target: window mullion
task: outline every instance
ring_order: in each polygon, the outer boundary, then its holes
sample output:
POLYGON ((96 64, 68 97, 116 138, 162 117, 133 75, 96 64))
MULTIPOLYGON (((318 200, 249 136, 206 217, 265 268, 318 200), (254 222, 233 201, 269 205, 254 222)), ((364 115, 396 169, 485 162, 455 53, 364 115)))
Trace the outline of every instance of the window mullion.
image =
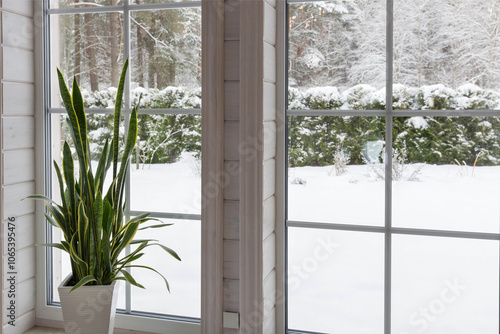
POLYGON ((392 105, 393 97, 393 9, 394 5, 393 0, 387 0, 386 17, 386 104, 385 145, 386 149, 385 156, 385 223, 386 230, 385 239, 385 275, 384 280, 385 284, 384 291, 384 334, 391 334, 391 312, 392 290, 392 221, 392 165, 393 149, 392 145, 393 135, 392 131, 393 123, 392 105))

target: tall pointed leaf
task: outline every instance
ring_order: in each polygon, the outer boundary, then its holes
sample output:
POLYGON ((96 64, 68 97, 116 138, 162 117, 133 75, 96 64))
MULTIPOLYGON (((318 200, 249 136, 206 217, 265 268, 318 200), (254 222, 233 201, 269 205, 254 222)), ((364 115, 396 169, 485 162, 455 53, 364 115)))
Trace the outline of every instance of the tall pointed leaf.
POLYGON ((126 74, 128 67, 129 62, 127 58, 124 64, 120 78, 116 98, 114 115, 113 134, 113 178, 116 178, 117 174, 118 158, 119 131, 119 127, 123 97, 123 95, 125 84, 126 74))

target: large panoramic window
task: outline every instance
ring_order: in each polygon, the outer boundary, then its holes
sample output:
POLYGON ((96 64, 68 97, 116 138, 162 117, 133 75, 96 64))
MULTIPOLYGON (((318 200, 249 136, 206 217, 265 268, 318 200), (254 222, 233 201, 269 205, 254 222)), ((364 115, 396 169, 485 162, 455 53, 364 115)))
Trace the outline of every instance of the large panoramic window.
MULTIPOLYGON (((91 137, 90 149, 95 156, 100 154, 106 139, 110 138, 113 118, 114 99, 122 66, 126 59, 130 60, 125 92, 122 129, 126 128, 130 111, 143 95, 139 106, 138 139, 130 166, 126 188, 128 218, 152 211, 152 217, 174 225, 161 229, 150 229, 138 232, 138 239, 155 239, 175 250, 181 258, 181 262, 165 256, 163 250, 151 248, 144 257, 144 264, 159 270, 169 280, 171 293, 168 292, 162 279, 146 270, 134 269, 133 276, 146 290, 128 286, 121 288, 118 309, 122 313, 199 322, 200 315, 201 225, 201 1, 177 2, 156 0, 53 0, 45 2, 45 82, 47 142, 46 167, 50 171, 52 160, 60 163, 62 142, 69 137, 58 88, 56 68, 60 69, 70 85, 74 75, 81 86, 88 117, 88 127, 91 137)), ((56 250, 48 250, 47 300, 49 305, 58 305, 57 286, 69 272, 68 259, 56 250)), ((56 181, 48 172, 47 193, 51 193, 56 181)), ((53 239, 61 238, 55 230, 49 233, 53 239)))
POLYGON ((472 333, 497 334, 499 328, 500 146, 500 2, 487 0, 381 0, 313 1, 288 0, 287 77, 287 289, 286 320, 288 333, 396 334, 439 333, 467 334, 472 333))

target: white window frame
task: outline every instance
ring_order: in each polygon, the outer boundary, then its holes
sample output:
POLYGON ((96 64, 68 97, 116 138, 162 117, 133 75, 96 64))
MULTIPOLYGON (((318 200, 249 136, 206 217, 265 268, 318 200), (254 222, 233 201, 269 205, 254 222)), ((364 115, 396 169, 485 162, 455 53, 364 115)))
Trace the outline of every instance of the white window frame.
MULTIPOLYGON (((284 20, 285 31, 278 34, 278 41, 284 40, 278 59, 284 59, 285 72, 278 78, 284 82, 282 91, 278 91, 278 112, 283 114, 284 123, 289 117, 298 116, 361 116, 368 117, 379 116, 385 118, 385 141, 386 145, 385 166, 385 226, 371 226, 298 221, 287 220, 287 192, 285 188, 287 183, 287 164, 281 163, 282 169, 279 175, 283 173, 285 182, 277 189, 283 189, 285 204, 283 211, 285 216, 281 221, 277 220, 277 227, 283 226, 283 230, 280 234, 283 244, 278 248, 277 255, 278 263, 287 262, 286 237, 288 228, 305 228, 325 230, 361 232, 383 234, 385 239, 384 272, 384 334, 391 334, 392 314, 391 296, 392 252, 392 236, 397 235, 460 238, 472 240, 493 240, 500 241, 500 233, 465 232, 461 231, 392 227, 392 169, 393 117, 429 116, 452 116, 461 117, 500 116, 500 110, 393 110, 392 103, 386 103, 386 110, 294 110, 288 109, 288 94, 287 90, 288 64, 288 5, 296 3, 323 2, 329 0, 283 0, 282 13, 278 13, 278 27, 283 26, 279 20, 284 20)), ((394 0, 386 0, 386 101, 392 101, 393 89, 393 16, 394 0)), ((286 281, 287 263, 284 263, 284 268, 281 272, 284 283, 278 282, 284 286, 281 291, 285 291, 284 301, 279 309, 277 327, 279 333, 298 334, 320 334, 320 333, 290 329, 287 322, 287 285, 286 281)), ((277 137, 281 144, 278 149, 283 151, 285 163, 288 157, 286 135, 282 135, 277 137)))
MULTIPOLYGON (((48 29, 45 28, 49 15, 56 14, 89 13, 118 11, 123 13, 124 31, 124 57, 128 58, 130 54, 130 41, 128 37, 130 32, 130 12, 137 10, 154 10, 180 8, 201 7, 202 1, 176 2, 169 2, 158 4, 145 4, 139 5, 129 4, 128 0, 123 0, 123 5, 94 8, 72 8, 48 9, 48 0, 34 0, 36 34, 35 51, 37 55, 36 68, 36 105, 37 147, 36 151, 37 167, 36 181, 37 193, 45 193, 50 179, 51 168, 46 162, 51 151, 46 149, 51 141, 47 132, 47 124, 50 120, 50 113, 64 113, 63 108, 49 108, 49 79, 45 77, 49 59, 49 46, 45 42, 50 40, 48 34, 48 29)), ((170 332, 182 334, 192 334, 201 332, 200 319, 188 318, 131 311, 130 296, 126 302, 127 308, 125 313, 117 313, 115 327, 127 330, 133 330, 139 333, 155 333, 170 332)), ((62 327, 62 313, 59 306, 48 304, 49 283, 47 279, 49 265, 47 259, 47 254, 52 250, 40 248, 37 253, 36 266, 37 277, 36 282, 36 324, 43 326, 62 327)), ((37 203, 36 236, 38 244, 45 243, 49 234, 43 214, 44 210, 43 203, 37 203)), ((190 114, 201 115, 201 109, 141 109, 139 113, 184 114, 190 114)), ((157 218, 197 220, 201 220, 201 214, 184 214, 161 212, 156 212, 152 215, 157 218)), ((123 110, 125 115, 130 114, 130 90, 126 89, 124 96, 125 106, 123 110)), ((130 71, 127 72, 126 87, 130 86, 130 71)), ((135 215, 142 212, 129 210, 128 215, 135 215)), ((94 109, 91 110, 102 114, 106 109, 94 109)), ((129 184, 126 191, 130 192, 129 184)), ((206 24, 214 23, 211 21, 206 24)))

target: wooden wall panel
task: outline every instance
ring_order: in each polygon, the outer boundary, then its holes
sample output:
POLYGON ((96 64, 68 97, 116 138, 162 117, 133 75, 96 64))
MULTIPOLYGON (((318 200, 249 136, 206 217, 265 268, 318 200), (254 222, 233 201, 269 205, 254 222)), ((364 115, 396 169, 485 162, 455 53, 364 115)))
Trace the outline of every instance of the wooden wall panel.
MULTIPOLYGON (((9 46, 23 49, 32 50, 34 49, 34 41, 33 37, 34 31, 33 19, 28 17, 17 14, 4 11, 2 15, 2 44, 5 46, 9 46)), ((22 0, 18 0, 18 2, 27 2, 22 0)))
POLYGON ((34 213, 35 209, 35 205, 34 200, 21 200, 24 198, 35 193, 35 182, 27 182, 6 186, 2 188, 2 200, 4 207, 4 215, 3 220, 7 219, 7 217, 17 217, 29 214, 34 213))
MULTIPOLYGON (((33 17, 34 11, 33 1, 31 0, 1 0, 1 4, 0 5, 3 11, 9 11, 30 17, 33 17)), ((41 0, 36 0, 39 1, 41 0)))
POLYGON ((25 182, 34 180, 35 176, 35 166, 34 162, 35 158, 35 154, 33 149, 22 149, 20 150, 5 151, 3 155, 2 177, 4 185, 9 185, 17 183, 25 182))
POLYGON ((3 120, 3 132, 2 130, 3 148, 5 150, 11 150, 18 149, 33 148, 35 144, 35 121, 34 117, 4 117, 3 120))
POLYGON ((3 115, 18 116, 33 116, 35 108, 35 88, 33 84, 10 82, 3 82, 2 87, 3 91, 2 98, 3 115))
MULTIPOLYGON (((18 250, 25 248, 31 248, 35 249, 35 246, 33 246, 35 243, 35 216, 36 215, 32 214, 16 217, 15 223, 16 235, 16 245, 18 250)), ((8 222, 6 218, 2 224, 4 235, 7 235, 8 222)), ((7 243, 3 242, 3 255, 7 255, 7 243)))
POLYGON ((34 81, 35 66, 34 65, 34 52, 28 50, 11 47, 2 47, 2 53, 3 57, 2 61, 3 65, 3 79, 8 81, 19 82, 33 83, 34 81))
POLYGON ((231 200, 225 200, 224 205, 224 239, 233 240, 239 240, 239 201, 231 200))
POLYGON ((240 78, 240 69, 239 64, 240 64, 239 60, 240 56, 240 45, 239 41, 226 41, 224 48, 224 62, 225 66, 224 73, 224 77, 226 81, 238 81, 240 78))

